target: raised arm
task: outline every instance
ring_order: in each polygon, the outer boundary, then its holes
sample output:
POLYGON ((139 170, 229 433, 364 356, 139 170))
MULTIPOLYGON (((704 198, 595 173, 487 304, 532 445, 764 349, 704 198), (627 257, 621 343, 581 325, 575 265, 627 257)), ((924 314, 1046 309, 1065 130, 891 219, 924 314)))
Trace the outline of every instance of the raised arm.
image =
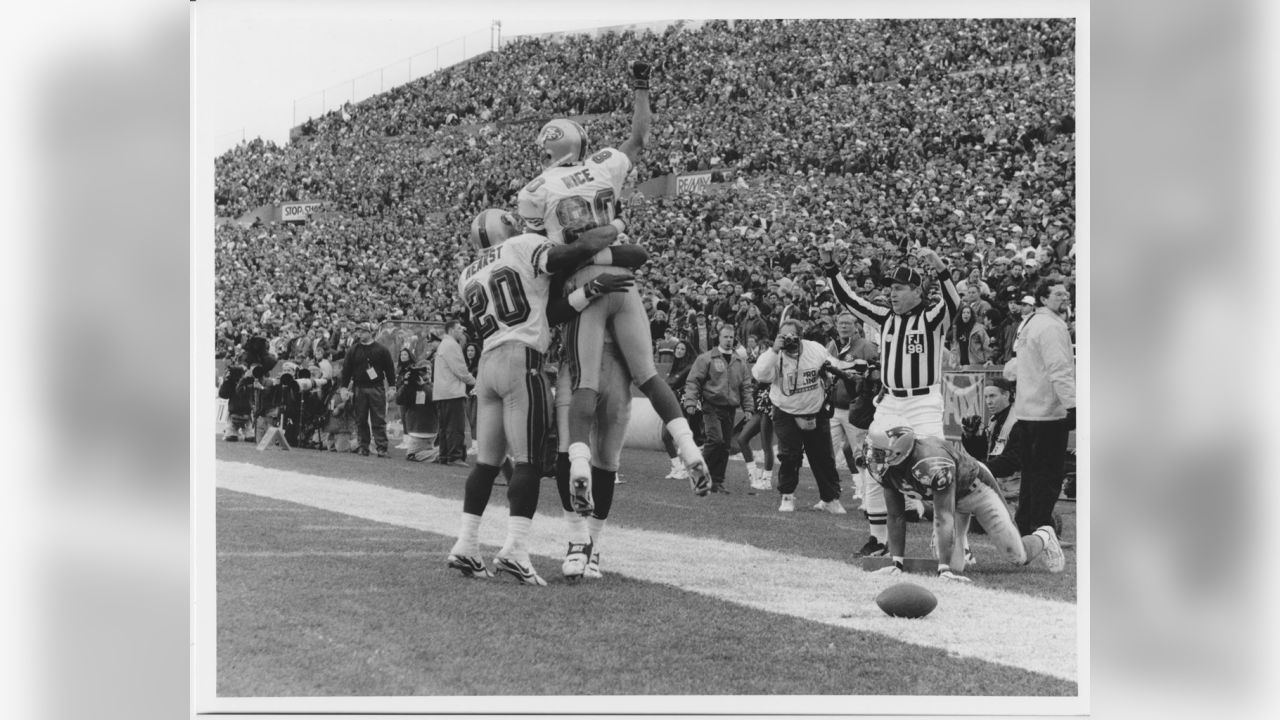
POLYGON ((833 293, 840 304, 862 320, 873 324, 877 327, 881 327, 891 314, 890 309, 872 303, 858 296, 839 271, 839 265, 835 258, 835 248, 830 242, 819 247, 819 263, 824 273, 829 278, 833 293))
POLYGON ((630 72, 633 90, 633 112, 631 134, 618 148, 634 163, 638 162, 642 150, 647 142, 652 119, 649 97, 649 83, 652 66, 644 61, 637 61, 631 64, 630 72))

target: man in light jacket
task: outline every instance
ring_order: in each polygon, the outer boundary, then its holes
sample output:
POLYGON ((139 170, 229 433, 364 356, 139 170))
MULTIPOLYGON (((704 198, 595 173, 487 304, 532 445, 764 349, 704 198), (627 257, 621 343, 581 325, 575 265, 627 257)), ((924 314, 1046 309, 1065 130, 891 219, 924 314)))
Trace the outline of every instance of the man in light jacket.
POLYGON ((1015 342, 1015 356, 1005 368, 1005 377, 1016 380, 1017 391, 1012 412, 1022 430, 1022 442, 1019 449, 1022 477, 1015 521, 1022 534, 1029 534, 1040 526, 1053 525, 1053 510, 1062 489, 1069 432, 1074 429, 1076 413, 1075 366, 1070 334, 1063 316, 1070 297, 1063 283, 1044 280, 1035 289, 1036 309, 1024 319, 1015 342))
POLYGON ((466 454, 465 435, 465 407, 468 388, 476 384, 476 379, 467 369, 462 347, 466 341, 466 334, 460 321, 454 320, 446 324, 446 334, 442 339, 435 356, 432 394, 439 422, 440 454, 435 462, 442 464, 465 463, 466 454))

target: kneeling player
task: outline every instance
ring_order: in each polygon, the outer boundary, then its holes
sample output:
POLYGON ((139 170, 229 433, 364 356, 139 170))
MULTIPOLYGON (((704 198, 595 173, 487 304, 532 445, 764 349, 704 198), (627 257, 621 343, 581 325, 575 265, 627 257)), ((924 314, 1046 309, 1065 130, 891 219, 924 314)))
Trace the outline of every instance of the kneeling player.
POLYGON ((876 572, 886 574, 902 573, 906 539, 905 496, 920 499, 932 497, 934 504, 933 535, 939 575, 947 579, 969 582, 962 574, 966 564, 965 539, 970 518, 976 516, 996 544, 1016 563, 1024 565, 1041 556, 1049 572, 1059 573, 1066 567, 1063 553, 1053 526, 1041 526, 1030 535, 1021 537, 989 471, 982 464, 938 438, 916 436, 913 430, 901 423, 886 430, 872 429, 867 438, 867 467, 883 488, 888 511, 888 546, 894 564, 876 572))

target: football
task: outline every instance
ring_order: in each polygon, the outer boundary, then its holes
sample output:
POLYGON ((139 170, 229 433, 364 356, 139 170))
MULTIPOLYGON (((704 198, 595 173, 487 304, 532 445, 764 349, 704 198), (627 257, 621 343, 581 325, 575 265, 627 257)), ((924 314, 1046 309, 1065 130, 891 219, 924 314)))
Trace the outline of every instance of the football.
POLYGON ((926 617, 937 605, 937 597, 926 588, 910 583, 899 583, 885 589, 877 596, 875 601, 882 611, 893 617, 914 618, 926 617))

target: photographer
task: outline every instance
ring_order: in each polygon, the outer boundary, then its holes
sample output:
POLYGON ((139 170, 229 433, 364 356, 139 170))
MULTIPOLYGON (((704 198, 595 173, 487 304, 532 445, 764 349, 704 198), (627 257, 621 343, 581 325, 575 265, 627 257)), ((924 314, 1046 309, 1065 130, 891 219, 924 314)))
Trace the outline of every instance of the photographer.
POLYGON ((807 456, 819 489, 820 501, 816 507, 838 515, 846 512, 840 501, 840 481, 834 462, 829 423, 831 412, 823 379, 824 372, 844 378, 849 365, 832 357, 820 343, 801 339, 801 326, 796 320, 785 320, 781 325, 773 346, 762 353, 751 371, 757 382, 770 383, 770 400, 774 408, 773 421, 779 445, 778 457, 780 461, 778 490, 782 496, 779 512, 794 512, 794 495, 803 456, 807 456))
POLYGON ((227 368, 227 373, 219 388, 219 398, 227 400, 228 421, 224 441, 233 442, 239 441, 248 433, 252 431, 253 394, 253 378, 246 373, 246 367, 234 365, 227 368))
POLYGON ((406 370, 402 376, 400 388, 395 401, 402 409, 406 446, 406 459, 415 462, 434 461, 440 454, 434 442, 438 430, 438 419, 432 399, 432 387, 431 360, 424 358, 406 370))

